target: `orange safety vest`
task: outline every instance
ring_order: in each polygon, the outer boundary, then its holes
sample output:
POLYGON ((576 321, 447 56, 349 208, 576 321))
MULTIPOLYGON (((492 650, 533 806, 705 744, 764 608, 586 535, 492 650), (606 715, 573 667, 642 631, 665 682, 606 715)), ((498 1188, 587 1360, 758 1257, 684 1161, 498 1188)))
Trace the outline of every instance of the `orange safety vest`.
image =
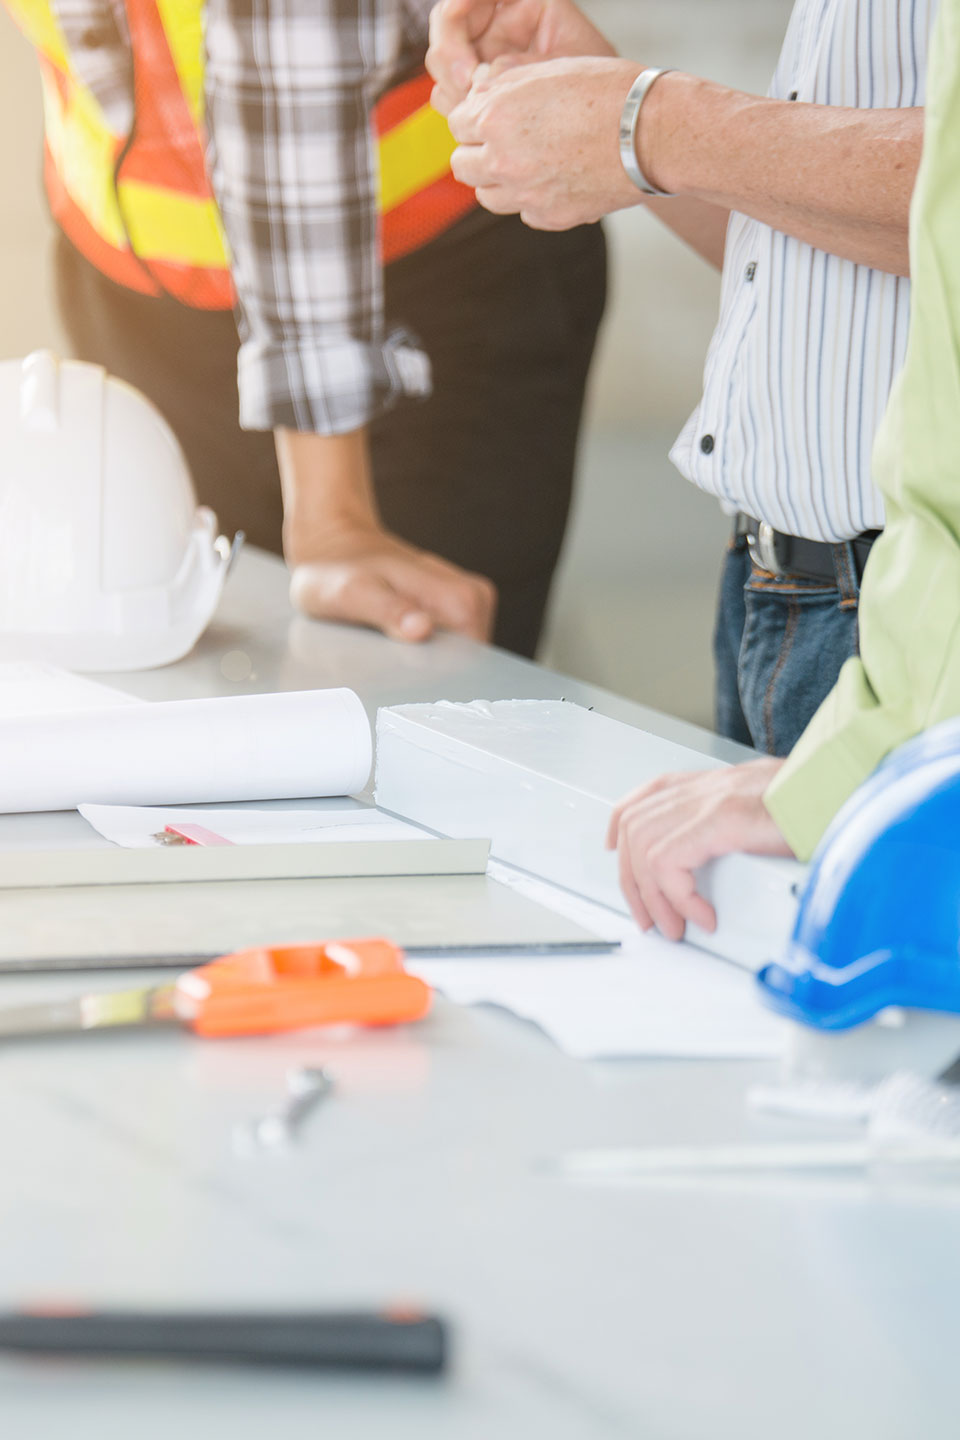
MULTIPOLYGON (((113 134, 95 97, 77 75, 49 0, 4 0, 14 19, 38 51, 42 77, 45 129, 45 183, 53 216, 76 248, 107 277, 140 293, 171 296, 196 309, 230 309, 234 301, 227 243, 204 160, 202 0, 125 0, 135 71, 136 120, 131 138, 113 134)), ((387 92, 375 108, 374 124, 378 142, 381 259, 386 263, 408 254, 444 231, 476 204, 474 192, 454 179, 448 164, 455 144, 445 120, 429 107, 431 82, 425 72, 387 92)))

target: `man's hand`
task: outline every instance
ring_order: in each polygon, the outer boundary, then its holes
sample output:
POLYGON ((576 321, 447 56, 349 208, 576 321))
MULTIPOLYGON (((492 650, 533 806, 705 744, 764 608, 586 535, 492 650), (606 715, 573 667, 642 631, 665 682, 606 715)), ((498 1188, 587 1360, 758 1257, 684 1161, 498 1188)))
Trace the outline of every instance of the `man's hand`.
POLYGON ((479 73, 468 96, 448 117, 451 129, 459 144, 450 164, 457 179, 477 189, 478 201, 493 213, 519 213, 524 222, 536 229, 559 230, 595 221, 608 212, 640 203, 642 196, 623 171, 618 145, 620 115, 627 93, 641 68, 634 62, 603 58, 549 60, 535 65, 509 66, 499 61, 479 73))
POLYGON ((297 609, 314 618, 350 622, 374 627, 393 639, 416 642, 428 639, 439 627, 485 642, 491 639, 497 596, 493 583, 412 546, 378 528, 370 527, 329 533, 321 545, 313 545, 314 557, 292 565, 291 600, 297 609))
POLYGON ((490 641, 496 607, 496 590, 492 582, 407 543, 387 531, 381 523, 373 491, 366 431, 329 435, 279 429, 275 436, 284 502, 284 554, 291 571, 291 599, 296 608, 314 618, 350 622, 370 626, 397 640, 423 641, 442 627, 480 641, 490 641))
POLYGON ((433 106, 445 115, 467 96, 478 64, 509 57, 516 63, 565 56, 592 55, 615 55, 617 51, 570 0, 488 0, 440 0, 430 16, 430 45, 426 58, 426 67, 437 83, 432 96, 433 106))
POLYGON ((696 891, 693 872, 709 860, 733 851, 786 856, 793 854, 761 799, 784 761, 766 758, 720 770, 666 775, 630 794, 614 810, 607 837, 607 847, 618 851, 621 887, 636 921, 645 932, 655 924, 667 939, 682 939, 687 919, 710 933, 716 928, 716 912, 696 891))

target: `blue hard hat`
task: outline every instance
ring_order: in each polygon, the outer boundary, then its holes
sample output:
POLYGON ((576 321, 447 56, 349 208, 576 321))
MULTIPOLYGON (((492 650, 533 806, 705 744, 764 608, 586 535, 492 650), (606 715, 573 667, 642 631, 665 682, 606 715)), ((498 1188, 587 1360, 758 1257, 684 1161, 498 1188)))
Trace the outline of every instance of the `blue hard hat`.
POLYGON ((786 956, 761 970, 758 978, 764 1000, 781 1014, 821 1029, 842 1030, 868 1020, 888 1005, 960 1013, 960 719, 950 719, 895 750, 838 813, 815 854, 786 956))

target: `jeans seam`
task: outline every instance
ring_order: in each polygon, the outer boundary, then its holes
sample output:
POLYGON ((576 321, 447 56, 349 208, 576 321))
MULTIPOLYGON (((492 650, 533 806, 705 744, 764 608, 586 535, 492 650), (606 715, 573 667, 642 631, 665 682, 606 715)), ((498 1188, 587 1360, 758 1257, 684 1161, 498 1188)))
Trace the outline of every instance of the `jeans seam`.
POLYGON ((789 657, 793 645, 800 616, 800 605, 795 601, 791 601, 788 610, 787 621, 778 659, 765 693, 762 713, 766 754, 776 754, 773 720, 774 695, 777 683, 789 657))
POLYGON ((762 577, 769 572, 760 572, 759 576, 755 573, 747 583, 751 592, 758 594, 783 594, 821 598, 827 595, 838 594, 838 587, 827 582, 821 583, 814 581, 799 586, 795 580, 776 581, 772 576, 769 581, 762 577))
POLYGON ((740 639, 740 645, 737 657, 737 689, 741 710, 752 738, 752 730, 746 708, 741 680, 743 663, 743 659, 746 654, 756 626, 756 607, 748 603, 750 591, 745 595, 745 606, 744 623, 740 639))

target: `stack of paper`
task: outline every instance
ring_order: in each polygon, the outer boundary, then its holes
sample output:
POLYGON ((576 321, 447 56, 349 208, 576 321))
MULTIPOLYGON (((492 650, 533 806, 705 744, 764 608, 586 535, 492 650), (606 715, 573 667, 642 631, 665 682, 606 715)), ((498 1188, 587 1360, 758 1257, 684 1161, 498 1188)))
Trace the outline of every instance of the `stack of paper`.
POLYGON ((456 1004, 494 1004, 536 1024, 568 1055, 585 1059, 629 1057, 774 1058, 783 1053, 783 1024, 762 1008, 746 973, 721 969, 718 960, 686 947, 663 955, 664 942, 650 939, 615 958, 567 959, 433 960, 412 962, 410 968, 456 1004))
POLYGON ((374 807, 357 805, 353 808, 253 809, 236 806, 225 808, 194 807, 186 808, 146 807, 81 804, 78 812, 104 838, 125 848, 153 848, 166 827, 187 824, 200 825, 234 845, 299 844, 409 840, 431 841, 435 838, 422 828, 382 813, 374 807))
POLYGON ((410 967, 456 1004, 494 1004, 538 1025, 564 1052, 579 1058, 656 1057, 719 1058, 771 1058, 782 1054, 786 1026, 762 1005, 752 975, 686 944, 674 945, 654 936, 644 936, 632 924, 590 902, 494 863, 490 875, 609 939, 620 938, 623 946, 616 956, 532 959, 515 957, 417 961, 410 967))

